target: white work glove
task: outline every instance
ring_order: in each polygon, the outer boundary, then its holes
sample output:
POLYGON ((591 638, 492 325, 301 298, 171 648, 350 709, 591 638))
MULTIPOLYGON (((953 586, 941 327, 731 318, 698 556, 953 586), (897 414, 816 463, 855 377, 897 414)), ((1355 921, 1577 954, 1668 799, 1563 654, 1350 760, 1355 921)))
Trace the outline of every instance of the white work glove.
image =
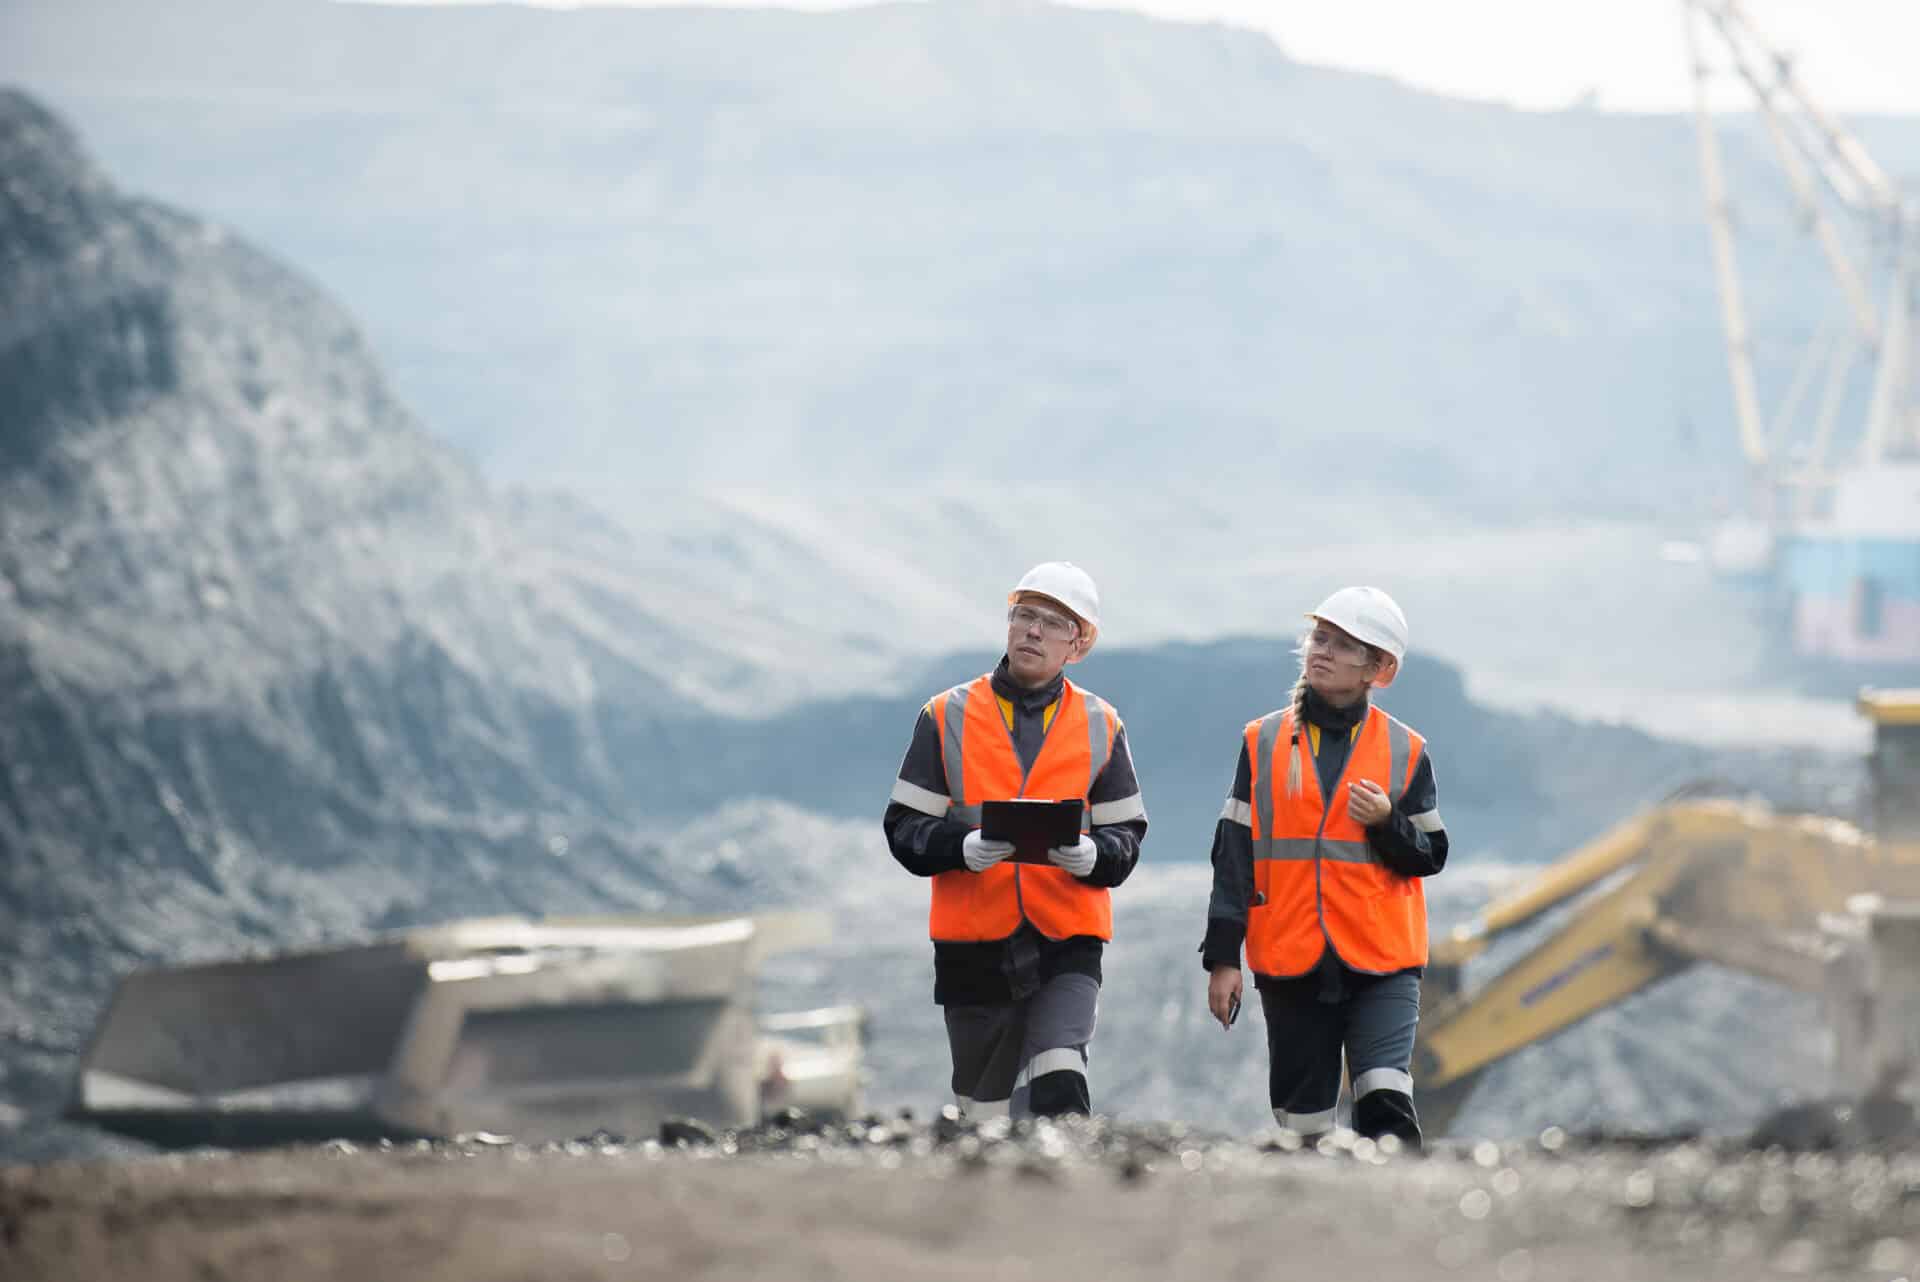
POLYGON ((1080 877, 1088 876, 1094 868, 1098 851, 1090 836, 1082 834, 1075 845, 1048 848, 1048 858, 1050 863, 1080 877))
POLYGON ((977 829, 968 832, 963 841, 963 855, 966 866, 971 871, 977 873, 1002 861, 1011 855, 1015 848, 1012 842, 984 838, 977 829))

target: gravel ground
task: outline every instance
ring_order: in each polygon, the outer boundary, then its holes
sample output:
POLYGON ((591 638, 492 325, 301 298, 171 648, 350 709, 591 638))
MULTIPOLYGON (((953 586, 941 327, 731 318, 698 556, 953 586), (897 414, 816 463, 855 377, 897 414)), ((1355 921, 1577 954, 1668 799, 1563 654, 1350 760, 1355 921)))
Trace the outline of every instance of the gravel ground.
POLYGON ((342 1142, 248 1154, 205 1152, 146 1159, 0 1168, 0 1276, 13 1281, 408 1279, 420 1282, 566 1282, 616 1278, 1005 1279, 1363 1278, 1697 1282, 1814 1277, 1886 1282, 1920 1275, 1920 1148, 1789 1153, 1728 1142, 1592 1141, 1550 1130, 1528 1142, 1439 1145, 1424 1155, 1392 1154, 1347 1136, 1308 1150, 1280 1135, 1251 1145, 1177 1127, 1080 1123, 968 1126, 873 1120, 826 1128, 798 1120, 745 1132, 632 1142, 603 1135, 565 1145, 523 1146, 498 1138, 366 1148, 342 1142))

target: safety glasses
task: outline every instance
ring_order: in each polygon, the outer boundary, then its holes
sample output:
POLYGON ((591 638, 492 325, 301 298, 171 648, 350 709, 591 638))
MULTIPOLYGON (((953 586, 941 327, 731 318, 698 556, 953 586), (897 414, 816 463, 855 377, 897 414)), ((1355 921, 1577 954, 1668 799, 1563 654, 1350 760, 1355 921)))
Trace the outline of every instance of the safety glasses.
POLYGON ((1078 629, 1078 622, 1058 613, 1029 605, 1012 606, 1008 615, 1010 625, 1015 629, 1024 633, 1037 627, 1043 637, 1052 640, 1066 640, 1076 636, 1078 629))
POLYGON ((1374 661, 1373 653, 1364 643, 1331 628, 1322 626, 1311 629, 1302 636, 1300 647, 1302 655, 1317 652, 1353 666, 1364 666, 1374 661))

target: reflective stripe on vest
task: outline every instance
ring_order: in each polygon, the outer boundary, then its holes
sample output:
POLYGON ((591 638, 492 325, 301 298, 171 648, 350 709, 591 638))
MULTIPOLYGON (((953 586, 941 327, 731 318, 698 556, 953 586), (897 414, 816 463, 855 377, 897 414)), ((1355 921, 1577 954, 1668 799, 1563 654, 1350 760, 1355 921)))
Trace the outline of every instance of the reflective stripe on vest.
MULTIPOLYGON (((1031 770, 1023 770, 1012 736, 993 693, 989 675, 934 697, 932 708, 953 805, 947 814, 977 828, 983 801, 1029 797, 1054 800, 1078 797, 1083 801, 1083 831, 1090 827, 1089 791, 1110 758, 1119 720, 1104 701, 1067 681, 1031 770)), ((1111 901, 1107 889, 1085 885, 1064 869, 1007 861, 977 873, 959 869, 934 876, 929 928, 933 940, 982 941, 1003 939, 1014 933, 1023 918, 1052 939, 1088 935, 1111 939, 1111 901)))
POLYGON ((1388 973, 1427 962, 1427 924, 1422 881, 1401 876, 1382 864, 1347 809, 1351 782, 1363 778, 1375 782, 1398 804, 1408 787, 1424 746, 1422 737, 1376 707, 1370 708, 1328 803, 1323 803, 1318 772, 1308 755, 1302 762, 1299 795, 1285 795, 1290 756, 1303 750, 1295 744, 1293 712, 1286 708, 1247 725, 1245 734, 1254 785, 1251 812, 1256 896, 1248 917, 1247 946, 1250 967, 1258 974, 1291 978, 1311 971, 1329 942, 1346 965, 1363 972, 1388 973))

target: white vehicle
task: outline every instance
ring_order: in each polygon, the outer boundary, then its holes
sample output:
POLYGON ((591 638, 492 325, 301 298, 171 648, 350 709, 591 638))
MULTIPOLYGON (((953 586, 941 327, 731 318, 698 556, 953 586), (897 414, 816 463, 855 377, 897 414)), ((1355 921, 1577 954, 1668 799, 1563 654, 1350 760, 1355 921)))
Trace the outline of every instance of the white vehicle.
POLYGON ((847 1116, 860 1111, 864 1016, 848 1006, 755 1019, 753 996, 758 967, 768 954, 825 942, 828 925, 813 913, 690 918, 474 919, 405 932, 364 945, 235 962, 149 969, 123 978, 81 1061, 68 1117, 159 1144, 248 1145, 320 1138, 441 1137, 485 1132, 526 1141, 562 1140, 601 1131, 639 1138, 653 1136, 667 1117, 693 1117, 720 1127, 748 1125, 783 1107, 847 1116))

